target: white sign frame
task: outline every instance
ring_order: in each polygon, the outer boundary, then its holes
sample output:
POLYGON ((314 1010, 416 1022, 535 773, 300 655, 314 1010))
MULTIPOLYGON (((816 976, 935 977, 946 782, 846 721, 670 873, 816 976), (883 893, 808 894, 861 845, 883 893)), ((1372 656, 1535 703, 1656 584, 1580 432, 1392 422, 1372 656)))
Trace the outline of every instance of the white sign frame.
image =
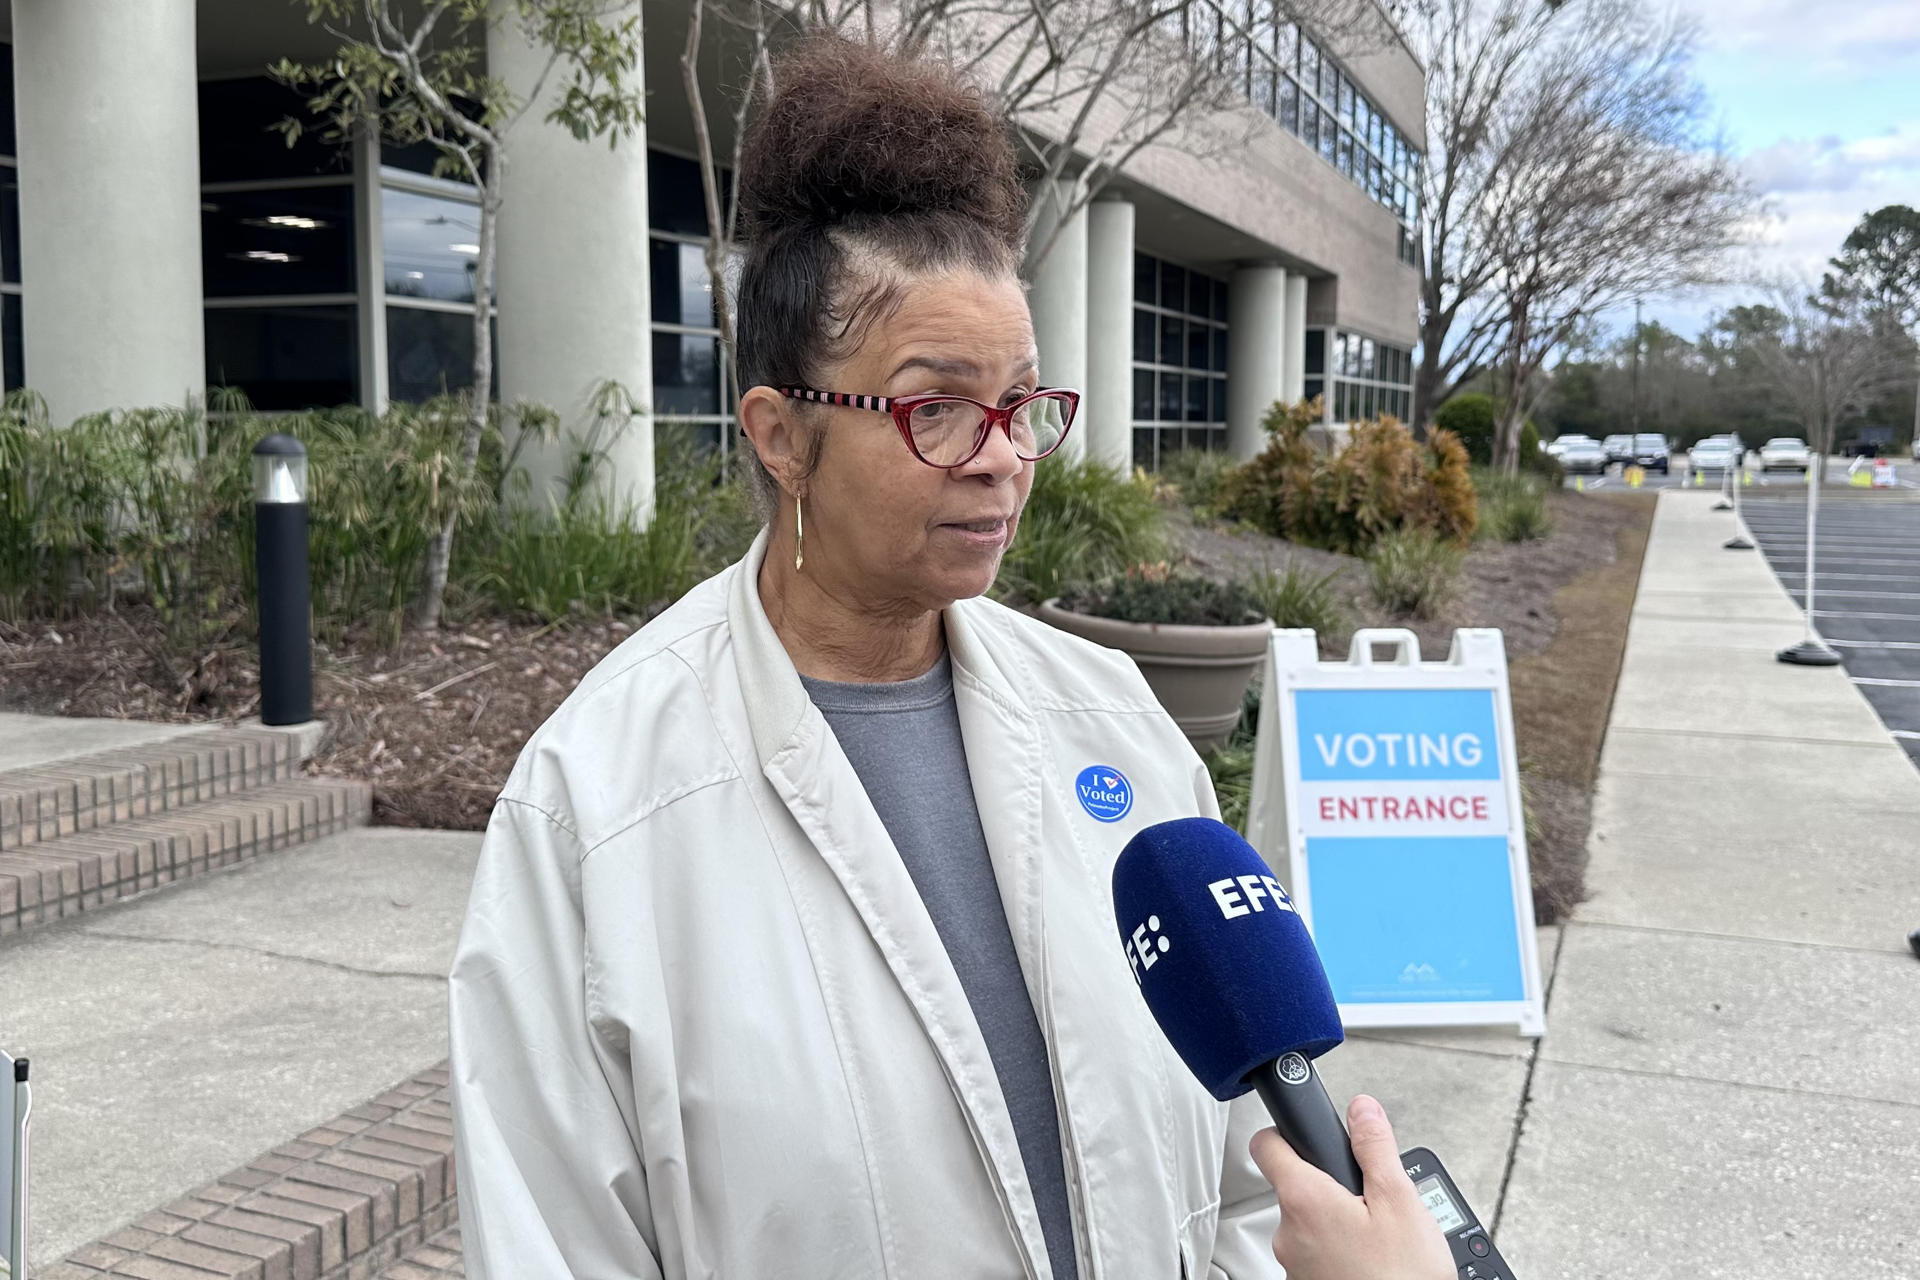
POLYGON ((27 1272, 29 1129, 31 1118, 31 1088, 23 1062, 0 1049, 0 1092, 0 1147, 0 1159, 6 1166, 0 1177, 0 1275, 25 1280, 27 1272))
POLYGON ((1299 731, 1293 694, 1300 690, 1487 690, 1492 693, 1501 779, 1506 801, 1509 872, 1523 995, 1516 1001, 1342 1002, 1339 1012, 1346 1027, 1368 1028, 1513 1025, 1523 1037, 1545 1033, 1544 998, 1503 636, 1497 628, 1456 629, 1446 662, 1421 662, 1418 637, 1405 629, 1363 629, 1356 632, 1346 662, 1320 662, 1316 635, 1312 630, 1275 629, 1266 662, 1247 827, 1248 840, 1276 871, 1285 866, 1287 887, 1310 931, 1313 925, 1312 890, 1308 875, 1299 761, 1287 750, 1299 731), (1380 645, 1395 649, 1391 661, 1375 660, 1380 645))

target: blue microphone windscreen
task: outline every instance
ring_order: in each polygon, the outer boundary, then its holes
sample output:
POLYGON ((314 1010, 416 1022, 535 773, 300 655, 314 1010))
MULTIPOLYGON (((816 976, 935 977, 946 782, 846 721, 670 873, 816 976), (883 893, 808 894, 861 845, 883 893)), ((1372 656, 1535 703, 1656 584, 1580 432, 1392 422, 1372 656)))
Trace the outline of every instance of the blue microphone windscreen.
POLYGON ((1335 1000, 1312 938, 1286 894, 1256 851, 1230 827, 1208 818, 1189 818, 1148 826, 1128 841, 1113 870, 1113 897, 1122 944, 1150 1010, 1179 1055, 1214 1097, 1226 1101, 1249 1090, 1248 1073, 1291 1050, 1313 1058, 1341 1043, 1344 1035, 1335 1000))

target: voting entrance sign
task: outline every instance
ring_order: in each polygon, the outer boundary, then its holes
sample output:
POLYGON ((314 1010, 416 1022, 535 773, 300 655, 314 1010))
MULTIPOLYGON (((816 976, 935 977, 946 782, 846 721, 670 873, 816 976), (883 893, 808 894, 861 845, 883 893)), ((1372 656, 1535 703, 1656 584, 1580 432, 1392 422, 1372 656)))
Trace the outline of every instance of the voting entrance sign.
POLYGON ((1530 1036, 1544 1031, 1543 999, 1503 641, 1497 629, 1461 629, 1446 662, 1422 663, 1416 635, 1404 630, 1360 630, 1346 662, 1322 663, 1313 631, 1276 630, 1265 675, 1247 836, 1272 867, 1287 869, 1288 888, 1312 932, 1347 1027, 1513 1025, 1530 1036))

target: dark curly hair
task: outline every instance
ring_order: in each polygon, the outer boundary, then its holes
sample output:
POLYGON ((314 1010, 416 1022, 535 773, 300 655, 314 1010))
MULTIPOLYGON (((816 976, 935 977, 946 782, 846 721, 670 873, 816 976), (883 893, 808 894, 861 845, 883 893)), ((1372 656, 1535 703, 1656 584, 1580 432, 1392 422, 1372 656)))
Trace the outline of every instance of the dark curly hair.
MULTIPOLYGON (((737 358, 742 387, 814 383, 822 366, 852 351, 870 325, 897 305, 903 275, 968 267, 987 275, 1014 274, 1024 236, 1026 201, 1006 123, 980 93, 939 62, 905 59, 831 34, 809 38, 775 64, 776 90, 748 131, 736 188, 746 248, 739 279, 736 318, 737 358)), ((764 506, 777 497, 773 483, 749 448, 750 472, 764 506)))

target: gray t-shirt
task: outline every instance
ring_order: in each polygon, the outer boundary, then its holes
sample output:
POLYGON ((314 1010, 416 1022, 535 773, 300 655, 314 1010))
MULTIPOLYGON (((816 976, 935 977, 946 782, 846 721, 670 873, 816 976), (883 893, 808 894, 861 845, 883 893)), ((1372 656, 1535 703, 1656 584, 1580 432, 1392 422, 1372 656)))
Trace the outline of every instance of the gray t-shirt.
POLYGON ((1056 1280, 1076 1278, 1075 1246, 1048 1050, 1026 986, 1003 907, 970 782, 949 664, 944 656, 928 674, 905 682, 850 684, 802 678, 808 694, 826 718, 900 854, 947 951, 982 1032, 1010 1112, 1056 1280))

